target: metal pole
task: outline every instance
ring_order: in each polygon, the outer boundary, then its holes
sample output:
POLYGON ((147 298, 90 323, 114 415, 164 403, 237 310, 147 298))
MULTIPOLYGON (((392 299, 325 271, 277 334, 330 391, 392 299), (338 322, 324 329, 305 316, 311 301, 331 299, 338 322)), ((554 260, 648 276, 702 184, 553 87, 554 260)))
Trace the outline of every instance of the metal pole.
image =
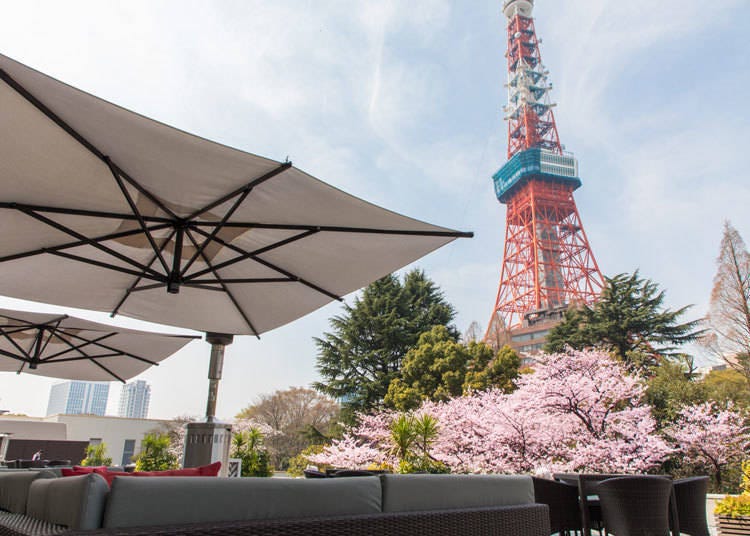
POLYGON ((219 382, 222 375, 223 363, 225 347, 233 342, 233 335, 216 333, 206 333, 205 340, 212 345, 208 376, 209 382, 209 387, 207 404, 206 409, 206 422, 213 422, 215 418, 219 382))

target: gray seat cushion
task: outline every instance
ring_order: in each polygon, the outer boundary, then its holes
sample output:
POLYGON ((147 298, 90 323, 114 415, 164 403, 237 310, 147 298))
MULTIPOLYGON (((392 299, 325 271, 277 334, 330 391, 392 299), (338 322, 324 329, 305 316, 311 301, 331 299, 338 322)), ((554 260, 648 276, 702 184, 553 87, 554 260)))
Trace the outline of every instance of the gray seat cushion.
POLYGON ((117 528, 147 525, 248 520, 365 514, 374 514, 381 512, 381 487, 378 477, 341 478, 337 479, 235 478, 197 477, 188 478, 164 477, 137 478, 132 477, 115 477, 108 500, 103 524, 104 528, 117 528))
POLYGON ((65 526, 56 525, 27 516, 28 515, 6 512, 0 512, 0 534, 7 532, 14 534, 21 534, 31 536, 53 536, 69 530, 65 526), (5 532, 3 529, 9 529, 5 532))
POLYGON ((428 474, 404 475, 396 475, 387 474, 381 476, 383 491, 383 512, 422 511, 448 509, 518 505, 534 503, 533 483, 530 476, 502 475, 432 475, 428 474))
POLYGON ((30 471, 22 470, 20 471, 9 471, 0 473, 0 510, 5 510, 12 513, 23 514, 26 512, 28 494, 32 482, 38 478, 54 478, 55 475, 46 471, 30 471))
POLYGON ((57 525, 62 525, 75 530, 84 530, 100 528, 107 496, 109 488, 104 478, 97 474, 92 473, 84 475, 43 480, 39 479, 34 481, 30 486, 26 511, 28 516, 57 525))

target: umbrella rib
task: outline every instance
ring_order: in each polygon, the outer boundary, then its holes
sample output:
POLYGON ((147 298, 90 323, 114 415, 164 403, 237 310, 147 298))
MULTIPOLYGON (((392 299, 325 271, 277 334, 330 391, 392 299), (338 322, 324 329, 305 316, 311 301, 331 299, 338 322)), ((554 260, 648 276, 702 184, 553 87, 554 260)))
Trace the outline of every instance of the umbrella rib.
MULTIPOLYGON (((125 380, 113 372, 107 367, 98 362, 97 360, 89 358, 89 361, 99 367, 110 375, 125 384, 125 380)), ((73 346, 68 340, 61 338, 60 339, 63 343, 68 344, 72 348, 73 346)), ((78 349, 77 351, 84 357, 90 357, 82 350, 78 349)))
MULTIPOLYGON (((87 149, 101 161, 108 157, 49 108, 24 87, 14 79, 4 70, 0 68, 0 78, 41 112, 87 149)), ((178 219, 177 215, 168 208, 157 198, 147 190, 141 186, 119 167, 113 163, 115 167, 127 181, 173 218, 178 219)))
POLYGON ((63 232, 81 240, 86 244, 112 256, 130 265, 140 269, 146 269, 156 277, 160 277, 159 273, 134 261, 128 257, 113 250, 97 242, 93 239, 85 236, 59 223, 33 211, 27 210, 22 210, 25 214, 63 232))
POLYGON ((115 352, 117 353, 104 354, 92 355, 73 357, 68 357, 59 359, 51 360, 45 360, 45 364, 57 364, 66 362, 81 361, 114 357, 119 357, 125 355, 121 352, 115 352))
POLYGON ((244 186, 212 202, 188 216, 187 220, 191 221, 201 215, 222 204, 236 196, 245 193, 249 193, 253 188, 270 179, 291 168, 292 164, 291 162, 284 162, 274 169, 258 178, 254 179, 244 186))
POLYGON ((147 277, 149 279, 156 281, 162 281, 163 277, 156 273, 157 277, 151 275, 147 276, 134 270, 109 264, 103 262, 74 255, 60 251, 49 251, 49 253, 55 255, 86 264, 90 264, 96 266, 131 275, 147 277))
MULTIPOLYGON (((68 215, 79 216, 93 217, 105 219, 125 220, 132 221, 138 218, 133 214, 127 214, 71 208, 65 208, 13 202, 0 202, 0 208, 24 211, 29 210, 37 212, 43 212, 68 215)), ((152 216, 143 216, 143 219, 151 223, 167 223, 171 225, 174 223, 174 219, 152 216)))
MULTIPOLYGON (((203 260, 212 271, 222 289, 233 304, 239 313, 258 339, 260 339, 258 332, 250 320, 245 312, 239 304, 234 296, 225 284, 221 280, 218 274, 213 268, 209 259, 203 253, 202 256, 203 260)), ((184 231, 195 247, 199 247, 189 228, 184 231)))
MULTIPOLYGON (((247 255, 255 261, 312 289, 327 296, 332 299, 339 301, 343 300, 341 297, 299 277, 273 264, 247 252, 217 237, 215 240, 222 245, 239 253, 242 255, 247 255)), ((196 228, 195 231, 201 234, 207 234, 200 229, 196 228)))
POLYGON ((24 357, 22 357, 6 350, 0 349, 0 355, 3 355, 9 358, 11 358, 16 360, 21 361, 24 363, 28 362, 30 358, 24 357))
POLYGON ((34 357, 38 360, 46 349, 54 333, 58 330, 60 325, 62 321, 69 317, 65 315, 59 318, 55 323, 55 326, 50 328, 50 332, 44 345, 37 353, 34 357))
POLYGON ((165 273, 169 273, 169 268, 165 260, 162 255, 160 247, 158 248, 153 237, 148 229, 145 221, 138 208, 124 184, 122 178, 115 169, 109 157, 105 157, 104 160, 113 176, 126 200, 148 240, 153 250, 161 263, 165 273))
MULTIPOLYGON (((214 269, 218 270, 245 260, 277 248, 310 236, 318 232, 315 230, 310 230, 288 238, 265 247, 250 252, 246 252, 234 258, 214 266, 214 269)), ((211 272, 208 269, 204 269, 185 278, 185 281, 190 281, 194 278, 202 276, 211 272)))
MULTIPOLYGON (((68 353, 77 351, 84 355, 82 351, 81 353, 79 349, 92 344, 88 339, 82 338, 85 342, 85 344, 77 345, 73 345, 68 341, 66 341, 60 333, 54 332, 55 336, 63 342, 67 344, 70 347, 66 349, 46 357, 43 361, 55 361, 57 357, 64 355, 68 353)), ((109 333, 96 340, 101 340, 112 337, 115 333, 109 333)), ((63 333, 64 335, 73 336, 72 334, 67 333, 63 333)))
POLYGON ((125 356, 147 363, 151 365, 158 366, 158 362, 133 354, 105 344, 101 344, 99 341, 112 336, 117 335, 117 332, 113 332, 108 335, 95 339, 90 340, 74 334, 67 334, 72 338, 80 340, 112 352, 118 352, 125 356))
MULTIPOLYGON (((78 247, 87 243, 79 240, 79 241, 53 246, 7 256, 0 258, 0 262, 5 262, 38 255, 45 253, 78 247)), ((110 240, 115 240, 119 238, 124 238, 142 233, 140 228, 135 230, 126 231, 99 236, 92 239, 98 242, 110 240)), ((161 230, 172 226, 169 224, 161 224, 150 227, 151 231, 161 230)))
POLYGON ((191 281, 191 285, 221 284, 222 282, 229 284, 252 283, 269 283, 292 282, 296 282, 295 279, 287 277, 282 277, 278 278, 240 278, 230 279, 224 278, 220 280, 218 279, 199 279, 191 281))
MULTIPOLYGON (((142 272, 137 275, 136 279, 128 289, 127 288, 124 295, 110 314, 112 318, 117 315, 119 310, 133 291, 136 290, 136 286, 141 280, 145 276, 145 272, 142 272)), ((172 231, 168 237, 164 241, 161 247, 162 251, 170 241, 177 231, 172 227, 172 231)), ((149 268, 156 261, 156 255, 154 255, 147 265, 149 268)), ((154 286, 156 288, 163 286, 163 282, 154 286)))
MULTIPOLYGON (((474 236, 474 232, 448 231, 416 230, 369 228, 340 226, 310 225, 282 224, 270 224, 255 222, 227 222, 223 227, 232 228, 246 228, 292 230, 315 230, 325 232, 334 232, 368 234, 385 234, 403 236, 426 236, 464 238, 470 238, 474 236)), ((218 222, 204 221, 199 222, 191 222, 192 225, 209 227, 218 224, 218 222)))
POLYGON ((193 255, 185 265, 180 272, 181 279, 190 267, 199 256, 202 256, 205 249, 208 245, 221 230, 224 225, 244 201, 250 193, 251 189, 245 189, 240 195, 223 217, 217 226, 211 231, 210 235, 203 240, 202 244, 198 247, 193 255))
MULTIPOLYGON (((0 329, 0 334, 7 340, 22 354, 29 359, 31 359, 30 354, 24 349, 7 333, 5 329, 0 329)), ((25 330, 20 330, 23 331, 25 330)))

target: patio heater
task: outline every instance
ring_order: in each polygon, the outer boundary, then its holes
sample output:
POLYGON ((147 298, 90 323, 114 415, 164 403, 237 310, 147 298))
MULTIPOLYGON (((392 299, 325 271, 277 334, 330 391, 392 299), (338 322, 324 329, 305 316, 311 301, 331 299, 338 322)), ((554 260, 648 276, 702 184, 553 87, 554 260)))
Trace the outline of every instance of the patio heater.
POLYGON ((208 377, 209 383, 205 422, 195 422, 187 423, 186 428, 183 463, 183 467, 196 467, 209 464, 219 460, 222 464, 220 476, 227 476, 228 461, 232 434, 231 424, 217 422, 215 417, 218 388, 222 373, 225 347, 233 342, 233 334, 206 333, 205 339, 211 346, 210 360, 208 377))

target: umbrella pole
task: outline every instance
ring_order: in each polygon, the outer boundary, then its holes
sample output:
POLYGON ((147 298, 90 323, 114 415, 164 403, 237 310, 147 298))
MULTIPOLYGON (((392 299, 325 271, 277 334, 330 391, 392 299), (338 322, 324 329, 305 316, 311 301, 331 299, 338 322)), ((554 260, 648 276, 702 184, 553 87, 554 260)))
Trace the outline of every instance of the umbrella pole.
POLYGON ((218 461, 222 462, 220 476, 227 476, 227 470, 232 428, 230 424, 218 423, 215 418, 218 387, 222 374, 223 362, 225 347, 233 342, 233 335, 216 333, 206 333, 205 339, 211 346, 211 352, 208 377, 209 381, 209 388, 205 422, 191 422, 186 425, 186 433, 183 463, 183 467, 196 467, 209 464, 218 461))
POLYGON ((208 379, 209 379, 209 389, 206 410, 206 422, 213 422, 215 418, 219 381, 221 380, 225 347, 233 342, 233 335, 214 333, 206 333, 206 340, 211 346, 211 350, 208 379))

